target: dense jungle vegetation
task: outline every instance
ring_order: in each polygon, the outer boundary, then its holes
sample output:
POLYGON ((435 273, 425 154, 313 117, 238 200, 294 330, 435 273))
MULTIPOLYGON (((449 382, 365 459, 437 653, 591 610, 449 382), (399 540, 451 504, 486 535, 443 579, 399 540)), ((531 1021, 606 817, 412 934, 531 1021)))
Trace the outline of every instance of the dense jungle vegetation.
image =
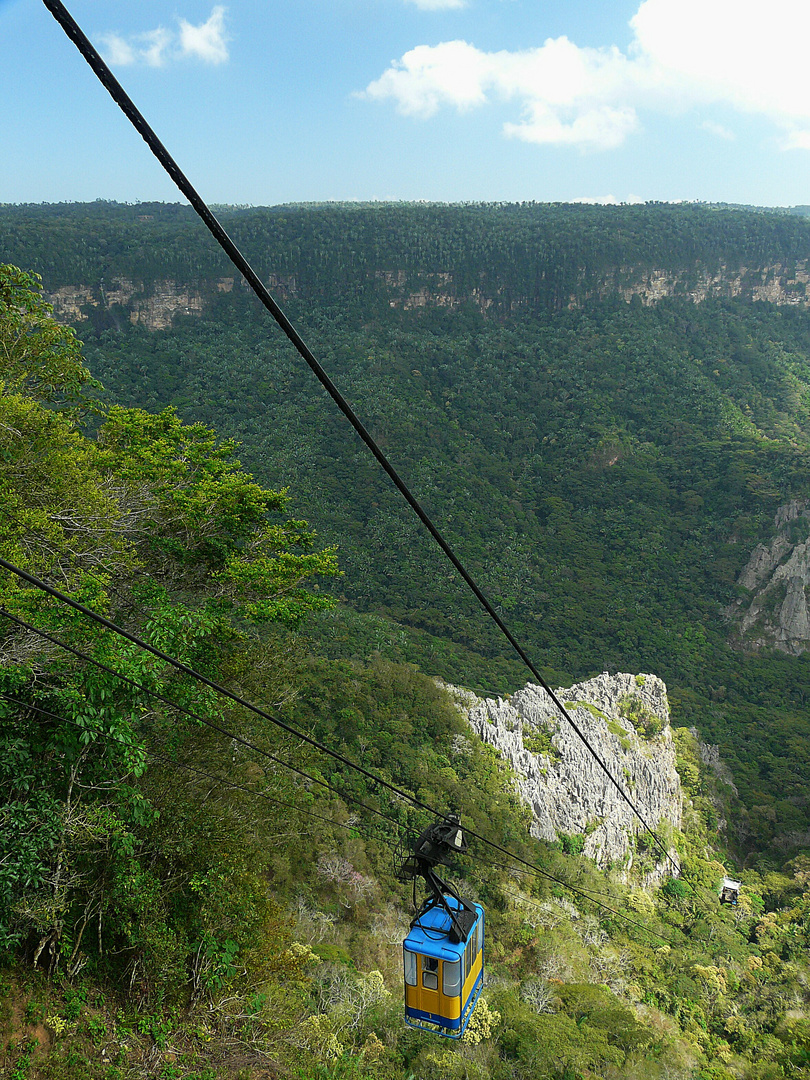
MULTIPOLYGON (((765 267, 782 267, 785 282, 810 254, 810 224, 802 217, 696 206, 524 206, 321 206, 223 212, 223 220, 263 276, 283 289, 287 310, 380 443, 550 679, 561 684, 605 670, 650 670, 665 678, 682 721, 722 748, 745 804, 733 837, 741 855, 778 843, 787 858, 809 828, 808 658, 742 654, 730 647, 725 610, 738 594, 737 578, 756 543, 770 539, 778 506, 809 494, 810 318, 805 308, 721 297, 696 304, 685 293, 705 273, 740 274, 752 283, 765 267), (674 295, 649 307, 620 299, 616 290, 653 267, 680 275, 674 295), (421 291, 444 298, 407 311, 403 299, 421 291)), ((126 308, 86 305, 81 330, 88 364, 115 401, 156 411, 172 403, 184 420, 202 422, 239 441, 242 461, 263 484, 291 486, 297 504, 328 544, 339 544, 342 571, 332 591, 349 604, 321 619, 322 646, 333 657, 381 654, 471 686, 504 692, 520 685, 525 674, 297 357, 242 287, 220 294, 215 284, 229 270, 188 208, 150 204, 0 208, 0 251, 44 274, 46 288, 132 279, 148 288, 167 278, 199 289, 207 304, 201 317, 177 318, 172 328, 154 332, 132 325, 126 308)))
MULTIPOLYGON (((810 320, 803 309, 724 299, 698 305, 676 296, 649 309, 608 295, 570 311, 560 298, 587 291, 615 264, 738 265, 808 257, 807 224, 794 218, 692 208, 481 208, 324 208, 226 214, 265 274, 297 274, 287 305, 314 348, 553 681, 565 682, 607 669, 655 671, 670 683, 681 775, 692 806, 677 844, 696 891, 675 880, 653 894, 558 847, 531 841, 509 777, 426 674, 506 691, 525 680, 293 358, 238 288, 210 299, 204 314, 155 333, 130 325, 127 310, 87 308, 83 347, 50 317, 30 276, 7 268, 0 280, 0 417, 1 553, 434 805, 454 807, 489 836, 614 907, 613 914, 552 883, 470 857, 460 869, 465 891, 487 905, 490 985, 466 1043, 452 1047, 401 1027, 400 949, 409 897, 393 875, 394 848, 426 819, 253 714, 244 713, 3 573, 2 606, 135 680, 129 684, 4 619, 0 676, 0 919, 4 963, 0 999, 5 1073, 14 1077, 402 1077, 690 1077, 720 1080, 810 1075, 807 1005, 810 861, 787 836, 807 828, 806 658, 732 651, 722 614, 752 546, 768 536, 776 507, 807 492, 810 320), (375 271, 405 272, 435 290, 435 274, 474 275, 483 258, 493 281, 513 275, 499 303, 408 311, 391 305, 375 271), (726 835, 716 831, 729 797, 702 763, 689 724, 720 747, 740 793, 726 835), (726 846, 747 857, 741 906, 719 911, 712 893, 726 846), (191 711, 309 773, 309 781, 203 726, 191 711), (563 267, 547 288, 542 263, 563 267)), ((224 274, 180 207, 0 208, 0 253, 43 274, 48 289, 129 274, 148 281, 224 274)))
MULTIPOLYGON (((388 306, 385 272, 403 273, 412 281, 434 282, 430 275, 450 275, 459 296, 475 289, 493 301, 496 313, 507 314, 523 302, 534 312, 562 309, 573 294, 585 298, 607 272, 618 286, 636 266, 689 270, 691 279, 701 269, 743 271, 776 261, 788 266, 807 257, 808 222, 786 214, 743 213, 729 208, 663 204, 616 207, 535 203, 478 205, 414 204, 333 204, 218 210, 227 230, 263 278, 277 277, 309 304, 338 302, 343 310, 384 315, 388 306)), ((109 285, 117 275, 149 284, 169 278, 182 281, 205 280, 233 270, 189 206, 145 203, 130 206, 101 202, 82 205, 0 206, 0 234, 6 259, 37 267, 49 289, 66 284, 109 285)), ((680 288, 686 293, 689 277, 680 288)))

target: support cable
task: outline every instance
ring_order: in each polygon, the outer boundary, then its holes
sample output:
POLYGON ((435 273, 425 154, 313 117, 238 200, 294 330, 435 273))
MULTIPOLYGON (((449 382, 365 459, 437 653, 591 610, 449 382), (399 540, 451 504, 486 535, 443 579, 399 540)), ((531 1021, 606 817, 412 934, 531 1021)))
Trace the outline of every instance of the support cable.
MULTIPOLYGON (((355 796, 345 793, 327 781, 317 777, 263 749, 231 731, 173 701, 160 693, 119 672, 84 652, 64 642, 4 609, 0 609, 0 615, 47 640, 78 658, 91 664, 144 693, 176 710, 183 715, 217 732, 227 738, 279 765, 290 770, 309 782, 325 788, 340 798, 354 803, 370 813, 379 816, 402 830, 402 824, 383 812, 364 803, 355 796)), ((343 759, 348 766, 355 767, 347 759, 343 759)), ((300 733, 293 732, 310 741, 300 733)))
MULTIPOLYGON (((9 570, 31 584, 172 666, 297 737, 374 782, 384 787, 400 798, 442 820, 450 820, 447 815, 312 738, 299 731, 149 644, 142 639, 88 608, 51 586, 0 557, 0 567, 9 570)), ((3 610, 2 614, 63 648, 103 668, 115 676, 136 685, 144 692, 160 698, 174 708, 182 708, 169 700, 95 660, 17 617, 3 610)), ((496 842, 469 828, 464 828, 467 834, 529 870, 585 895, 582 891, 555 877, 535 864, 515 854, 496 842)), ((342 798, 350 798, 324 781, 319 781, 264 751, 231 732, 195 714, 188 714, 229 738, 233 738, 253 750, 332 790, 342 798)), ((386 818, 400 828, 399 822, 353 798, 356 803, 380 817, 386 818)))
MULTIPOLYGON (((641 930, 669 946, 682 947, 682 944, 669 937, 651 929, 640 922, 596 900, 572 886, 567 885, 570 890, 592 901, 598 908, 611 913, 623 921, 641 930)), ((536 900, 531 900, 501 887, 494 883, 496 888, 500 888, 502 892, 522 904, 542 909, 536 900)))
MULTIPOLYGON (((143 748, 143 752, 149 759, 172 768, 177 768, 212 781, 222 786, 226 786, 284 808, 292 810, 300 814, 342 829, 351 830, 357 827, 345 823, 341 823, 272 796, 229 779, 177 760, 167 755, 143 748)), ((27 701, 23 701, 6 692, 0 691, 0 698, 22 709, 28 709, 43 716, 69 725, 83 731, 88 731, 85 727, 77 722, 27 701)), ((102 732, 95 732, 102 739, 109 738, 102 732)))
MULTIPOLYGON (((546 871, 542 871, 532 870, 487 859, 482 859, 486 864, 505 870, 512 874, 527 877, 537 876, 546 877, 551 877, 552 880, 559 880, 554 878, 546 871)), ((615 902, 619 902, 621 899, 616 890, 611 891, 597 890, 588 885, 588 892, 582 894, 590 897, 597 896, 605 897, 615 902)), ((571 881, 566 881, 566 887, 573 889, 580 889, 580 886, 574 885, 571 881)))
MULTIPOLYGON (((395 785, 310 736, 229 690, 225 687, 153 646, 143 639, 89 608, 35 576, 0 557, 0 568, 6 569, 28 583, 89 618, 93 621, 132 643, 229 700, 243 707, 344 765, 358 772, 368 780, 411 802, 414 806, 446 820, 448 816, 439 812, 414 796, 404 792, 395 785)), ((209 721, 195 717, 224 734, 234 738, 253 749, 258 749, 239 737, 235 736, 209 721)))
POLYGON ((245 279, 255 294, 306 363, 475 596, 481 605, 583 743, 620 796, 625 801, 677 875, 681 870, 580 727, 575 721, 495 609, 352 408, 216 217, 163 145, 94 47, 60 0, 43 0, 45 5, 162 166, 191 205, 216 241, 245 279))
MULTIPOLYGON (((308 781, 323 787, 344 800, 351 802, 394 825, 402 833, 407 827, 388 815, 364 803, 356 797, 348 794, 326 781, 314 776, 181 705, 157 691, 124 674, 18 616, 0 607, 0 614, 24 629, 37 635, 76 657, 92 665, 193 720, 213 729, 222 735, 290 770, 308 781)), ((489 864, 514 873, 543 877, 592 899, 594 898, 571 884, 528 862, 522 867, 511 866, 485 859, 489 864)), ((444 814, 426 804, 418 804, 420 808, 437 817, 446 818, 444 814)), ((402 799, 416 804, 417 800, 405 792, 393 787, 394 793, 402 799)), ((490 846, 491 841, 465 827, 465 833, 490 846)), ((360 768, 348 759, 340 758, 342 762, 352 769, 360 768)), ((613 898, 613 894, 601 892, 597 895, 613 898)), ((505 849, 499 849, 512 858, 517 858, 505 849)), ((254 708, 249 703, 245 702, 245 707, 254 708)), ((9 697, 0 691, 0 697, 9 697)), ((267 719, 275 720, 267 714, 267 719)), ((321 744, 315 744, 320 750, 321 744)))
MULTIPOLYGON (((275 805, 283 807, 327 824, 351 831, 357 827, 332 820, 221 776, 178 761, 168 756, 143 748, 147 757, 170 768, 177 768, 208 779, 222 787, 231 788, 275 805)), ((598 908, 670 944, 678 944, 672 940, 665 938, 632 918, 601 902, 585 891, 537 867, 530 871, 522 870, 488 859, 483 859, 486 865, 509 872, 528 873, 541 876, 591 902, 598 908)), ((0 691, 0 698, 22 709, 27 709, 46 717, 69 725, 83 731, 88 730, 84 726, 59 714, 27 701, 23 701, 6 692, 0 691)), ((537 907, 537 903, 524 898, 503 888, 501 884, 485 878, 485 882, 498 888, 505 893, 524 903, 537 907)), ((406 828, 393 820, 389 819, 402 833, 406 828)), ((102 732, 96 732, 101 739, 109 738, 102 732)), ((294 767, 279 762, 296 771, 294 767)), ((477 835, 465 829, 469 835, 477 835)))

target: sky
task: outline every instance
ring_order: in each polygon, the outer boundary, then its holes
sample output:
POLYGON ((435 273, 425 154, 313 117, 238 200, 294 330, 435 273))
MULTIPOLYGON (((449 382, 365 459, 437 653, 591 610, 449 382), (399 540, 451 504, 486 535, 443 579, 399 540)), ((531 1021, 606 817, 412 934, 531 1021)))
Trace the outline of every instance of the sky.
MULTIPOLYGON (((627 202, 693 200, 772 206, 810 205, 810 93, 806 87, 810 41, 810 0, 585 0, 228 0, 65 0, 68 8, 204 199, 214 204, 261 205, 331 200, 522 201, 627 202)), ((180 201, 180 195, 40 0, 0 0, 0 203, 84 201, 180 201)))

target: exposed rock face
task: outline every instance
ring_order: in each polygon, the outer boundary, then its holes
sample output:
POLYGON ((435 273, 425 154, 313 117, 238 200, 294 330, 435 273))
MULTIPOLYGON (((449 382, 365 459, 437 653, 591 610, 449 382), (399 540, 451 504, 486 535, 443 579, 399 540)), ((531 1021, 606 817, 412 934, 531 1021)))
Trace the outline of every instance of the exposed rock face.
MULTIPOLYGON (((607 270, 596 282, 584 283, 578 294, 559 297, 560 305, 574 310, 589 302, 618 294, 628 302, 637 296, 648 307, 667 297, 682 297, 698 304, 712 297, 741 297, 784 305, 807 307, 810 303, 810 271, 805 260, 788 266, 777 264, 752 268, 729 269, 723 266, 712 272, 699 268, 677 271, 651 267, 616 266, 607 270)), ((168 328, 177 315, 200 315, 218 293, 231 292, 236 284, 246 288, 244 279, 229 277, 192 284, 167 279, 149 285, 116 276, 106 286, 92 287, 82 284, 61 286, 47 295, 60 322, 80 323, 87 318, 87 306, 106 308, 121 304, 127 310, 130 321, 151 330, 168 328)), ((495 306, 499 291, 496 286, 462 287, 450 271, 423 273, 413 280, 403 269, 379 268, 369 271, 369 276, 386 297, 390 307, 414 310, 432 306, 454 309, 472 301, 483 314, 495 306)), ((296 276, 271 273, 266 281, 270 290, 282 301, 301 295, 296 276)), ((531 305, 529 296, 512 296, 508 305, 515 312, 531 305)))
MULTIPOLYGON (((586 834, 583 852, 602 865, 619 862, 629 871, 636 858, 636 838, 644 827, 542 687, 529 684, 510 699, 480 699, 468 692, 455 692, 457 704, 465 712, 474 731, 501 754, 517 775, 519 792, 533 812, 533 834, 549 841, 565 836, 586 834)), ((652 829, 665 821, 680 829, 682 818, 682 796, 669 720, 665 683, 653 675, 605 674, 556 692, 578 726, 652 829), (639 735, 631 720, 622 716, 620 706, 629 702, 661 731, 650 737, 639 735)), ((662 859, 644 878, 649 885, 674 872, 672 863, 662 859)), ((670 852, 677 867, 675 851, 670 852)))
MULTIPOLYGON (((681 297, 698 304, 712 297, 740 297, 771 302, 778 305, 807 306, 810 302, 808 262, 802 261, 790 266, 776 264, 751 268, 730 269, 723 265, 713 272, 700 268, 678 271, 649 267, 620 266, 609 269, 595 285, 583 286, 584 290, 562 299, 563 306, 573 309, 617 293, 627 301, 637 296, 645 306, 651 306, 668 297, 681 297)), ((483 312, 493 305, 493 297, 486 297, 476 288, 470 296, 457 288, 452 273, 428 274, 429 283, 414 291, 403 271, 377 270, 374 275, 390 291, 389 305, 407 310, 431 305, 454 308, 472 299, 483 312)), ((512 298, 511 309, 518 310, 529 305, 529 298, 517 296, 512 298)))
POLYGON ((84 286, 63 286, 50 293, 45 293, 45 298, 53 307, 54 317, 59 321, 73 324, 86 320, 87 316, 83 313, 82 308, 89 304, 94 306, 98 303, 91 288, 84 286))
POLYGON ((757 545, 737 582, 750 595, 739 598, 727 613, 737 624, 739 642, 750 648, 774 647, 791 655, 799 655, 810 647, 810 607, 807 602, 810 583, 810 508, 806 502, 795 500, 779 508, 774 521, 775 535, 768 545, 757 545))
POLYGON ((634 279, 630 284, 621 285, 619 290, 627 301, 637 294, 644 305, 652 305, 666 297, 678 295, 699 303, 711 297, 744 297, 754 300, 763 300, 780 305, 807 306, 809 275, 806 261, 797 263, 793 268, 775 265, 730 271, 725 265, 713 273, 704 270, 681 274, 655 269, 640 272, 627 269, 619 271, 620 275, 634 279))
MULTIPOLYGON (((74 286, 63 286, 46 295, 46 299, 53 305, 55 317, 60 321, 76 324, 87 320, 87 307, 110 309, 117 306, 124 308, 131 323, 153 331, 170 328, 177 315, 201 315, 208 301, 202 290, 170 280, 156 281, 149 287, 122 277, 112 279, 110 283, 93 288, 84 285, 74 286)), ((210 284, 204 291, 211 294, 233 291, 234 278, 224 278, 210 284)))
POLYGON ((731 788, 735 795, 739 794, 731 772, 720 756, 720 747, 715 744, 707 744, 700 741, 699 734, 695 728, 689 728, 691 732, 698 742, 698 749, 702 762, 710 768, 720 780, 731 788))

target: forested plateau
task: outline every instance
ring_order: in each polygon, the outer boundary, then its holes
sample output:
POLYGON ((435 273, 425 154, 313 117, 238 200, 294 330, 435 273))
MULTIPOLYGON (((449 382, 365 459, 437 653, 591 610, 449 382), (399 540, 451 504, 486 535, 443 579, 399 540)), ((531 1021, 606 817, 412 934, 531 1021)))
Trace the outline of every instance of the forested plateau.
POLYGON ((453 1048, 399 1027, 399 952, 408 896, 393 874, 392 846, 425 822, 364 778, 122 643, 3 573, 3 608, 74 646, 78 656, 10 621, 3 628, 1 889, 8 1076, 322 1077, 775 1077, 809 1075, 810 1029, 806 1016, 810 800, 806 581, 810 447, 810 223, 799 216, 711 207, 333 205, 221 211, 223 222, 552 685, 567 686, 605 672, 650 672, 666 681, 687 810, 670 835, 687 876, 650 889, 651 852, 637 839, 635 865, 596 865, 581 853, 593 830, 536 841, 509 765, 473 733, 435 678, 507 699, 528 676, 438 555, 313 378, 183 206, 99 204, 0 208, 0 260, 39 274, 56 323, 30 275, 8 268, 2 278, 2 554, 431 804, 447 808, 560 879, 556 883, 469 861, 463 881, 490 912, 490 987, 468 1042, 453 1048), (745 882, 739 908, 720 912, 714 889, 725 864, 745 882), (613 914, 563 889, 561 879, 605 899, 613 914), (254 749, 218 737, 203 720, 237 731, 254 749), (306 771, 308 779, 266 761, 256 747, 306 771))

